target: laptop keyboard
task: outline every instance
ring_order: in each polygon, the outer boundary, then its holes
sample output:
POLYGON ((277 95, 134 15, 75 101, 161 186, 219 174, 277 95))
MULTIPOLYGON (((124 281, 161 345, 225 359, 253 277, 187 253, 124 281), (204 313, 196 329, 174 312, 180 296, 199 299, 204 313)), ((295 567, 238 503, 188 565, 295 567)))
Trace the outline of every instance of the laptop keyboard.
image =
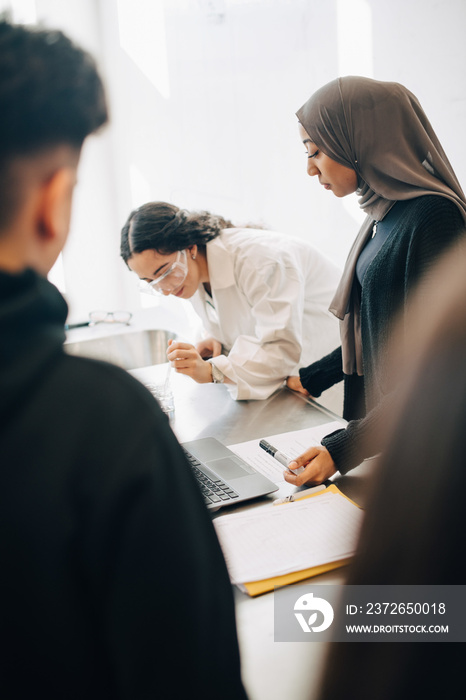
POLYGON ((187 458, 190 463, 201 490, 204 500, 207 505, 214 504, 221 504, 224 502, 231 501, 238 498, 238 494, 226 484, 219 479, 215 480, 210 480, 200 468, 202 466, 198 459, 183 448, 187 458))

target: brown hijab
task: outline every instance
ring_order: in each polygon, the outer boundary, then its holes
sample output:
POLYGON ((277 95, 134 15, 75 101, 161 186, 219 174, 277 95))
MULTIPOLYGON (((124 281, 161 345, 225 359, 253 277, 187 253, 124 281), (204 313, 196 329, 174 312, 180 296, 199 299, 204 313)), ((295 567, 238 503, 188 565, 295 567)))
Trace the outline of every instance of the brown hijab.
POLYGON ((363 373, 362 352, 358 295, 353 284, 357 259, 371 234, 374 221, 381 221, 396 201, 432 194, 437 194, 451 200, 457 205, 466 222, 466 201, 463 191, 436 135, 416 97, 399 83, 377 81, 367 78, 350 76, 337 79, 320 88, 297 112, 298 119, 310 138, 323 153, 337 162, 356 171, 359 183, 359 206, 368 214, 350 251, 339 286, 329 309, 340 321, 344 374, 363 373))

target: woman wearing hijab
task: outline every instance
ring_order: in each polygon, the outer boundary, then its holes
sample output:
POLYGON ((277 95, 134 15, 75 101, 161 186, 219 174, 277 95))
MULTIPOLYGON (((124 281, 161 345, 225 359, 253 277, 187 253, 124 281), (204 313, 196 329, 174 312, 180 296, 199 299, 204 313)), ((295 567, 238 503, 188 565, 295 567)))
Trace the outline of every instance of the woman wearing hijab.
POLYGON ((391 373, 388 368, 386 347, 396 315, 406 311, 411 292, 447 248, 465 234, 466 202, 462 189, 437 137, 416 97, 400 84, 357 77, 345 77, 330 82, 315 93, 297 113, 301 137, 306 148, 308 161, 307 172, 338 197, 357 192, 360 206, 367 216, 352 247, 330 310, 340 321, 341 346, 322 359, 299 371, 299 376, 287 379, 290 388, 318 397, 322 391, 344 379, 345 394, 343 417, 349 421, 348 426, 325 437, 319 447, 311 448, 301 455, 291 467, 307 467, 300 475, 285 474, 285 479, 293 484, 320 483, 338 471, 345 473, 379 451, 377 426, 382 419, 393 388, 391 373))
MULTIPOLYGON (((328 308, 342 272, 307 242, 274 232, 248 228, 236 228, 222 217, 208 212, 188 212, 166 202, 148 202, 131 213, 121 233, 121 254, 128 267, 144 281, 146 290, 189 300, 202 322, 206 337, 196 346, 182 342, 171 342, 167 357, 178 372, 190 376, 199 383, 224 382, 233 399, 265 399, 283 384, 287 375, 297 371, 303 363, 314 361, 333 348, 338 341, 338 325, 328 308)), ((337 400, 341 411, 341 391, 327 397, 332 406, 337 400)))

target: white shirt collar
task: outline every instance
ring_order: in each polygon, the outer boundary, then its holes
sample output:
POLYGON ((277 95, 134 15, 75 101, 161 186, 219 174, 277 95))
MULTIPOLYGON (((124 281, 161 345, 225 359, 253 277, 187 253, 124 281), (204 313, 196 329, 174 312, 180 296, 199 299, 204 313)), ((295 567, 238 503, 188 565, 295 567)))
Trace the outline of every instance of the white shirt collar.
POLYGON ((225 245, 221 234, 206 244, 206 251, 210 283, 212 290, 226 288, 235 285, 234 266, 233 259, 225 245))

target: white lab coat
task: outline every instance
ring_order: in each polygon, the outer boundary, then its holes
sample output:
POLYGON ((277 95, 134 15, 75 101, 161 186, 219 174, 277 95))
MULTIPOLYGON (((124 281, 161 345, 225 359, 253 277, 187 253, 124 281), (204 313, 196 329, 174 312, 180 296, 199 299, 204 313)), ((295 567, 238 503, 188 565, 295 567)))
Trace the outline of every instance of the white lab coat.
POLYGON ((253 229, 224 229, 220 235, 206 245, 206 250, 212 297, 207 294, 202 285, 190 300, 196 312, 200 317, 207 337, 211 336, 222 343, 224 354, 214 359, 215 365, 235 384, 225 384, 234 399, 265 399, 281 386, 286 377, 335 349, 340 344, 338 320, 327 310, 342 273, 336 266, 305 241, 269 231, 253 229))

